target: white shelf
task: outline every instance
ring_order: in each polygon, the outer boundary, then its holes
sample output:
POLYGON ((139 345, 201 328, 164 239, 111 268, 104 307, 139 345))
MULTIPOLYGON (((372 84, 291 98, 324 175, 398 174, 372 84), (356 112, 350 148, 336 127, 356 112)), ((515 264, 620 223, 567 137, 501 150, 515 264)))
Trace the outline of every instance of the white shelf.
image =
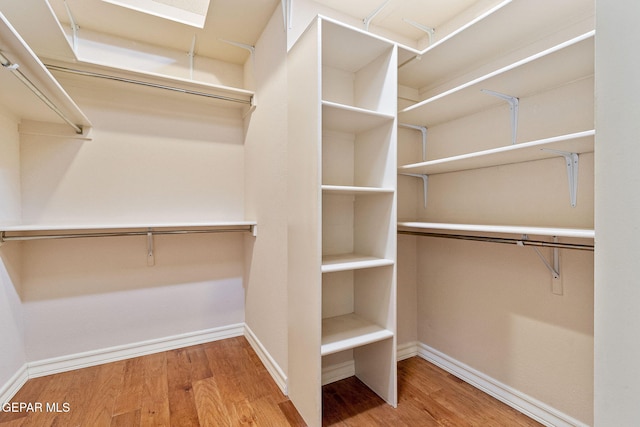
POLYGON ((163 94, 178 96, 193 95, 194 99, 205 99, 217 105, 221 105, 228 108, 247 109, 253 105, 254 92, 244 89, 207 83, 199 81, 165 75, 157 73, 147 72, 120 67, 114 67, 110 65, 83 61, 78 61, 72 64, 68 64, 54 61, 48 61, 47 66, 55 73, 61 76, 66 75, 77 75, 92 78, 91 82, 100 81, 129 85, 127 87, 159 91, 163 89, 163 94))
POLYGON ((594 152, 594 141, 595 129, 587 131, 564 135, 492 149, 402 166, 398 168, 400 172, 405 173, 424 174, 428 175, 459 171, 545 159, 559 156, 559 154, 548 150, 555 150, 576 153, 594 152))
POLYGON ((0 67, 0 87, 2 87, 2 94, 0 101, 6 109, 20 119, 68 125, 61 115, 65 116, 74 125, 81 128, 90 127, 91 123, 26 43, 4 16, 0 12, 0 51, 7 60, 17 68, 13 71, 8 67, 0 67), (21 74, 41 93, 42 99, 38 96, 24 83, 18 78, 17 74, 21 74), (56 113, 53 108, 45 103, 44 98, 62 114, 56 113))
POLYGON ((350 314, 323 319, 322 324, 322 328, 321 355, 323 356, 358 347, 391 338, 393 337, 393 332, 368 321, 357 315, 352 313, 350 314))
POLYGON ((533 235, 593 239, 595 235, 594 229, 561 228, 547 227, 521 226, 499 225, 462 224, 446 223, 413 222, 398 222, 398 230, 411 231, 411 229, 428 230, 435 230, 453 232, 477 232, 507 234, 516 234, 520 235, 524 234, 533 235))
POLYGON ((394 119, 393 115, 378 112, 366 109, 350 106, 328 101, 322 101, 323 128, 328 130, 353 133, 358 133, 378 127, 394 119))
POLYGON ((376 267, 389 266, 394 264, 394 260, 350 253, 352 254, 347 254, 324 256, 322 258, 322 265, 321 269, 322 273, 328 273, 332 272, 345 271, 376 267))
POLYGON ((594 74, 594 32, 591 31, 480 77, 456 87, 438 94, 400 111, 398 117, 399 122, 421 126, 431 126, 465 116, 500 103, 496 98, 482 92, 481 89, 486 89, 517 97, 523 97, 534 94, 544 89, 555 87, 594 74))
MULTIPOLYGON (((560 2, 553 0, 539 0, 534 2, 505 0, 501 2, 441 39, 416 54, 421 59, 412 61, 399 68, 399 84, 415 88, 423 88, 438 82, 442 82, 488 58, 496 58, 512 50, 515 44, 525 44, 539 37, 541 21, 547 23, 552 20, 560 25, 564 25, 586 17, 593 12, 591 7, 582 0, 567 0, 560 2), (548 10, 554 10, 551 15, 548 10)), ((408 56, 414 49, 407 49, 408 56)))
POLYGON ((394 193, 396 189, 392 188, 369 187, 349 186, 327 185, 322 185, 322 189, 323 193, 335 194, 354 195, 366 195, 383 194, 387 194, 394 193))

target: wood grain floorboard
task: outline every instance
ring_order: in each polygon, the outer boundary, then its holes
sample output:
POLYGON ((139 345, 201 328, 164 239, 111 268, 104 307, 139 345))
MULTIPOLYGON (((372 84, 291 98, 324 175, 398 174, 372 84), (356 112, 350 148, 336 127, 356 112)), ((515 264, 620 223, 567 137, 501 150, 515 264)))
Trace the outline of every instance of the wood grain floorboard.
MULTIPOLYGON (((187 426, 236 427, 243 426, 304 427, 305 423, 291 401, 283 395, 243 336, 179 349, 29 380, 11 401, 16 402, 58 404, 59 412, 0 412, 0 427, 77 427, 170 427, 187 426), (63 411, 65 403, 69 405, 69 411, 63 411)), ((393 409, 355 377, 323 386, 323 425, 335 427, 477 427, 481 426, 532 427, 541 425, 522 414, 420 358, 414 357, 398 363, 398 407, 393 409)))

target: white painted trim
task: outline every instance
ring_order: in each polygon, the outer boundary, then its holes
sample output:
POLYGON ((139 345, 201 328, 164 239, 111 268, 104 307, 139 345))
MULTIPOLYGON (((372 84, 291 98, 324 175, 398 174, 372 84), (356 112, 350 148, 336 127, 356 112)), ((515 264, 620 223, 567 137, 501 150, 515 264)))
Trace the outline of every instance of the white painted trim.
POLYGON ((136 357, 175 349, 243 335, 244 324, 240 323, 220 327, 134 343, 53 358, 27 363, 28 378, 32 378, 68 371, 136 357))
POLYGON ((411 342, 405 343, 397 346, 397 360, 399 361, 407 359, 418 355, 418 341, 413 341, 411 342))
POLYGON ((287 376, 275 360, 270 354, 250 328, 246 323, 244 326, 244 335, 256 353, 271 376, 283 393, 283 394, 288 395, 287 386, 287 376))
POLYGON ((475 387, 539 422, 550 427, 587 427, 587 425, 571 417, 540 401, 494 379, 485 374, 422 343, 418 343, 418 356, 436 365, 475 387))
POLYGON ((348 378, 355 375, 355 362, 353 360, 325 367, 322 368, 322 375, 321 380, 323 386, 328 384, 348 378))
POLYGON ((24 364, 0 389, 0 404, 2 404, 10 401, 13 397, 27 381, 29 377, 28 374, 27 364, 24 364))

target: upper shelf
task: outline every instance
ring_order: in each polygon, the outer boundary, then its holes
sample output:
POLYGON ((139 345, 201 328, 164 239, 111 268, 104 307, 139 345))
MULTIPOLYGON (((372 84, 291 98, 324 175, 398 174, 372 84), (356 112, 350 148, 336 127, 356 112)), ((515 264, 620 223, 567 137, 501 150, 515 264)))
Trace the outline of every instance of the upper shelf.
POLYGON ((594 152, 594 141, 595 129, 587 131, 564 135, 523 143, 477 152, 402 166, 398 168, 399 172, 429 175, 466 170, 545 159, 558 156, 557 151, 576 153, 594 152))
POLYGON ((468 115, 500 103, 497 98, 484 93, 480 90, 486 89, 520 98, 594 74, 594 30, 584 34, 472 80, 449 90, 440 93, 400 111, 398 117, 400 123, 422 126, 430 126, 468 115))
POLYGON ((593 5, 583 0, 564 0, 560 2, 553 0, 521 1, 505 0, 470 21, 420 52, 407 49, 408 54, 413 52, 414 61, 401 61, 398 78, 400 84, 419 89, 447 79, 463 70, 468 70, 471 66, 489 58, 495 58, 513 49, 514 44, 524 44, 540 37, 540 22, 550 23, 550 19, 559 24, 555 27, 565 26, 593 15, 593 5))
POLYGON ((84 133, 91 123, 17 32, 6 18, 0 12, 0 61, 3 65, 0 69, 0 86, 2 90, 0 101, 6 109, 20 119, 42 122, 58 123, 67 125, 74 129, 76 133, 84 133))
POLYGON ((54 61, 48 61, 47 67, 59 75, 73 75, 125 84, 132 84, 138 87, 165 90, 167 94, 173 93, 181 96, 185 94, 197 96, 228 108, 249 109, 255 106, 254 101, 254 91, 213 84, 155 73, 138 71, 121 67, 116 67, 82 61, 78 61, 71 65, 54 61))

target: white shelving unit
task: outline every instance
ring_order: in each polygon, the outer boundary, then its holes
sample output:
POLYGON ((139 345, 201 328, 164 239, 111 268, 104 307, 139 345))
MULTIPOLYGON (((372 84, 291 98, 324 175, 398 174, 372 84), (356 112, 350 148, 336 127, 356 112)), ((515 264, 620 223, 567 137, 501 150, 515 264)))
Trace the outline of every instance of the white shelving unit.
POLYGON ((0 69, 0 83, 3 93, 1 100, 5 108, 21 120, 59 124, 72 136, 79 134, 86 134, 91 125, 89 120, 39 59, 6 18, 0 12, 0 61, 2 65, 0 69))
POLYGON ((290 184, 290 286, 290 396, 305 419, 312 425, 321 425, 321 369, 332 361, 322 358, 329 356, 351 361, 355 375, 391 405, 396 405, 395 267, 396 223, 396 76, 397 48, 393 43, 319 16, 300 38, 289 54, 289 75, 300 87, 290 89, 290 170, 300 178, 290 184))
MULTIPOLYGON (((424 99, 399 111, 398 123, 429 129, 429 133, 438 135, 428 140, 427 144, 438 144, 443 132, 451 134, 452 122, 459 126, 478 126, 476 115, 496 110, 505 102, 482 91, 486 90, 505 95, 521 103, 542 94, 551 99, 547 93, 591 77, 594 73, 594 54, 593 7, 582 0, 572 0, 559 5, 553 3, 554 12, 552 17, 541 10, 541 4, 523 1, 509 0, 500 3, 418 53, 416 58, 400 65, 399 83, 425 95, 424 99), (541 32, 541 22, 556 30, 552 32, 541 32)), ((527 125, 543 138, 522 142, 517 139, 518 122, 517 107, 512 105, 512 145, 484 143, 495 148, 478 150, 464 149, 466 141, 455 141, 457 154, 400 165, 397 170, 400 174, 423 178, 424 196, 428 195, 427 176, 443 174, 438 185, 446 182, 449 172, 458 176, 466 171, 520 164, 565 156, 572 207, 576 205, 579 155, 594 152, 595 132, 591 123, 581 128, 576 125, 561 126, 562 113, 544 119, 555 121, 549 125, 536 119, 530 103, 527 125), (546 129, 567 129, 566 134, 546 129)), ((459 224, 431 220, 423 213, 420 218, 398 224, 400 230, 434 230, 449 233, 455 232, 525 234, 594 239, 593 229, 575 229, 562 227, 524 226, 519 218, 511 218, 503 225, 459 224)), ((566 188, 566 181, 557 184, 566 188)), ((475 215, 470 211, 468 218, 475 215)))

